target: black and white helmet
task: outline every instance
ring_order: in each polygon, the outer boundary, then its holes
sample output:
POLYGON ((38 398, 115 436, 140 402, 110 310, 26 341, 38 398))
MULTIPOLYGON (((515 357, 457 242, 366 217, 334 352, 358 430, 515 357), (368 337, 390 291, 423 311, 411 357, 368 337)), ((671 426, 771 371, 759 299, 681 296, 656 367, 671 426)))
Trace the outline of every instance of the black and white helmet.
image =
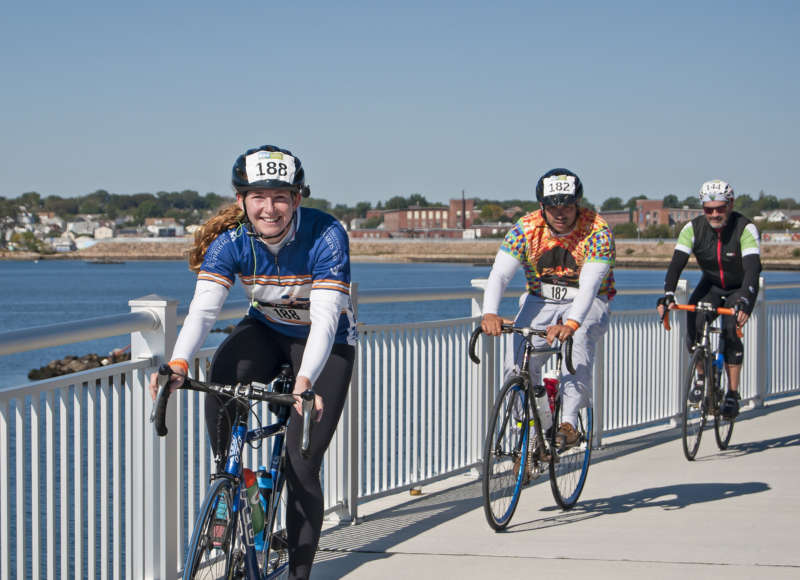
POLYGON ((289 189, 297 192, 307 198, 310 194, 310 189, 305 183, 305 175, 301 161, 288 150, 269 145, 264 145, 260 147, 249 149, 237 158, 232 169, 232 184, 237 193, 244 195, 248 191, 263 189, 289 189))
POLYGON ((583 195, 583 187, 580 178, 574 173, 569 170, 562 168, 551 169, 538 180, 536 188, 536 194, 537 200, 543 207, 548 206, 555 206, 577 204, 583 195))
POLYGON ((734 190, 727 182, 720 180, 713 180, 703 183, 699 192, 699 195, 701 203, 720 201, 728 202, 734 199, 734 190))

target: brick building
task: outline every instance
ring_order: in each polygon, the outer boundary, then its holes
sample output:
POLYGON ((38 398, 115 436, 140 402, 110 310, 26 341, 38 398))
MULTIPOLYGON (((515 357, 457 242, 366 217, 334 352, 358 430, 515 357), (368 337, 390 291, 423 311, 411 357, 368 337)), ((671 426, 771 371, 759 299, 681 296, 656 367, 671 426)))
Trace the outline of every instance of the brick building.
POLYGON ((612 229, 617 225, 628 223, 631 221, 630 210, 616 210, 602 211, 598 212, 606 221, 612 229))
POLYGON ((472 226, 476 213, 473 199, 451 199, 448 207, 438 206, 425 207, 413 206, 405 209, 389 210, 367 210, 366 218, 383 217, 383 229, 389 232, 405 232, 421 230, 439 230, 468 228, 472 226))
POLYGON ((663 208, 663 200, 636 200, 636 208, 633 213, 633 219, 637 226, 638 230, 642 231, 653 225, 673 225, 686 222, 702 214, 702 209, 693 209, 685 206, 682 208, 663 208))

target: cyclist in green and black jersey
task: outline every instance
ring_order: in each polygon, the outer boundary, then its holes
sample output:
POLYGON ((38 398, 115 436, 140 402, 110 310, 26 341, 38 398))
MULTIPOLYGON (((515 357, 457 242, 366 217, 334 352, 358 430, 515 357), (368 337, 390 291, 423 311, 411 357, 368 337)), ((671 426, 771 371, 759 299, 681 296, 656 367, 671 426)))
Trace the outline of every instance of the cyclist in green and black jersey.
MULTIPOLYGON (((700 193, 704 214, 688 222, 680 232, 673 256, 665 278, 665 295, 658 300, 658 313, 663 316, 664 308, 675 302, 674 293, 680 274, 693 252, 703 275, 688 303, 708 302, 717 307, 724 305, 737 311, 736 317, 723 317, 724 356, 729 388, 721 409, 723 416, 734 417, 738 414, 740 396, 738 392, 743 358, 743 345, 735 329, 744 325, 752 312, 758 292, 761 267, 758 229, 749 219, 733 210, 734 190, 727 182, 713 179, 703 184, 700 193)), ((703 317, 689 311, 687 315, 688 343, 690 349, 702 327, 703 317)), ((695 391, 698 400, 702 397, 703 387, 702 383, 695 391)))

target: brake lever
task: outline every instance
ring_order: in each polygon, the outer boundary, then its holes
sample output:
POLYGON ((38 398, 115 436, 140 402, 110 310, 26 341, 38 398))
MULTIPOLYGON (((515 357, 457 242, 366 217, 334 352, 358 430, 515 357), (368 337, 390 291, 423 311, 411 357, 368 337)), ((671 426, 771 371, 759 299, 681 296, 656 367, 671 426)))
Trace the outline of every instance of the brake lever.
POLYGON ((308 458, 310 454, 310 439, 313 426, 313 420, 315 393, 311 388, 298 395, 302 398, 302 419, 303 421, 301 447, 301 454, 304 459, 308 458))

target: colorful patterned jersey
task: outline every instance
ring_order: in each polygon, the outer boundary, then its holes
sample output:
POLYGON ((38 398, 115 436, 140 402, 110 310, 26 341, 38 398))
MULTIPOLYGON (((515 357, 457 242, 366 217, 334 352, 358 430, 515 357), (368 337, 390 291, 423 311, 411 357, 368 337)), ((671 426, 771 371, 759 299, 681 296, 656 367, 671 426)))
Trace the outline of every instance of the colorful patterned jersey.
POLYGON ((522 217, 505 236, 501 249, 517 259, 523 266, 528 292, 541 296, 542 283, 570 287, 578 287, 578 279, 582 265, 587 262, 609 262, 611 267, 601 283, 598 295, 607 295, 610 300, 616 293, 613 274, 613 267, 615 259, 615 246, 612 232, 605 220, 595 212, 585 208, 579 208, 579 213, 575 227, 570 233, 560 236, 553 233, 546 223, 541 210, 534 211, 522 217))

